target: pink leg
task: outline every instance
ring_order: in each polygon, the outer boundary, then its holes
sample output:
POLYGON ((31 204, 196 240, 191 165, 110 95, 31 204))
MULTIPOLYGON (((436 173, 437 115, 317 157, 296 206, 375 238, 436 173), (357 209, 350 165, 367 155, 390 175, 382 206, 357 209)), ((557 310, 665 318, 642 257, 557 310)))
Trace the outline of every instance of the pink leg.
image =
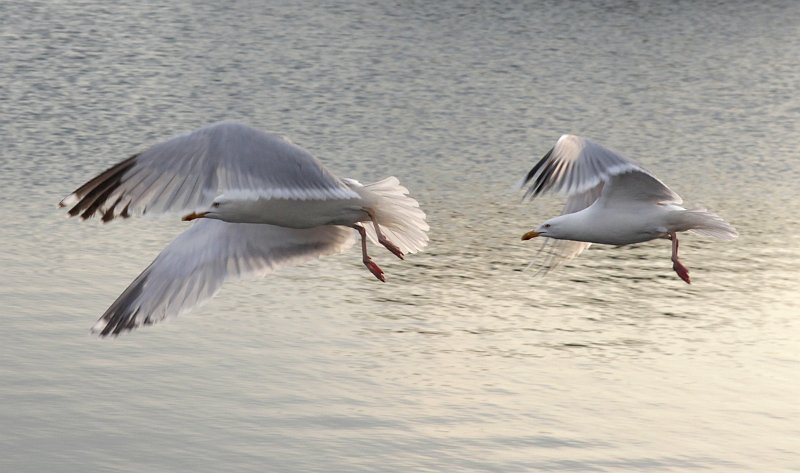
POLYGON ((393 243, 385 237, 380 228, 377 222, 375 221, 373 213, 367 209, 368 214, 372 220, 372 222, 380 243, 397 257, 402 260, 404 259, 404 255, 400 248, 393 243))
POLYGON ((673 268, 679 277, 688 284, 690 284, 690 279, 689 272, 687 267, 681 263, 678 257, 678 249, 679 245, 677 235, 678 234, 672 231, 669 235, 670 240, 672 241, 672 256, 673 268))
POLYGON ((363 226, 359 224, 352 225, 359 233, 361 237, 362 255, 362 260, 364 264, 376 278, 385 283, 384 271, 375 263, 374 263, 367 253, 366 232, 363 226))

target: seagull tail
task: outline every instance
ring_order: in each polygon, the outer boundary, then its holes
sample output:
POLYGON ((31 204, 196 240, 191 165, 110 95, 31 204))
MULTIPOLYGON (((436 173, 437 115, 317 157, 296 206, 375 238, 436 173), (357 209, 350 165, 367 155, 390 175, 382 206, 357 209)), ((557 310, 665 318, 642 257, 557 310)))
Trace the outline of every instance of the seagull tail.
POLYGON ((696 209, 694 210, 686 210, 678 212, 680 225, 684 228, 677 231, 689 231, 702 236, 711 237, 727 241, 737 239, 738 233, 734 227, 715 214, 704 209, 696 209))
MULTIPOLYGON (((426 221, 426 215, 420 208, 418 201, 408 195, 408 189, 401 185, 398 179, 393 176, 371 184, 362 185, 356 181, 350 180, 345 181, 351 188, 361 196, 372 213, 375 220, 387 238, 397 245, 403 253, 414 253, 423 249, 429 242, 428 232, 429 226, 426 221)), ((378 244, 378 238, 373 225, 365 224, 365 228, 368 236, 372 242, 378 244)))

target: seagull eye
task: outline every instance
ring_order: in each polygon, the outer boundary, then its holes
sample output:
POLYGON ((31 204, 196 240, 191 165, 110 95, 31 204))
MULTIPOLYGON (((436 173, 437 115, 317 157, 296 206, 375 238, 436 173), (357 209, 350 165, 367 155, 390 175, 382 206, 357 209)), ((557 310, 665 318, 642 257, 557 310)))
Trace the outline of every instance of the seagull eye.
POLYGON ((221 205, 220 204, 219 202, 215 202, 213 203, 212 204, 212 208, 217 208, 221 205))
POLYGON ((544 228, 550 228, 551 226, 551 224, 546 224, 545 223, 544 228))

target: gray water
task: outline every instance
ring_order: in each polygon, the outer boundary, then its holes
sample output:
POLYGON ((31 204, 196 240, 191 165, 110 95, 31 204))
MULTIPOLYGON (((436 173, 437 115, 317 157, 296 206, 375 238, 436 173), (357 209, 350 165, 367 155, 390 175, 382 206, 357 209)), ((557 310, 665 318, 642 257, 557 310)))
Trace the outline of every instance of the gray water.
POLYGON ((800 3, 790 0, 767 2, 386 2, 224 2, 110 3, 6 0, 0 3, 0 243, 0 472, 285 471, 333 472, 588 471, 800 471, 800 232, 800 162, 800 3), (318 156, 334 173, 367 181, 397 175, 423 205, 432 228, 428 251, 399 261, 381 249, 372 249, 389 282, 381 285, 362 267, 358 248, 257 280, 226 285, 211 303, 184 316, 113 339, 97 339, 87 329, 124 288, 186 224, 173 218, 127 220, 104 225, 65 219, 56 202, 98 172, 157 140, 221 119, 235 119, 283 133, 318 156), (563 132, 589 136, 635 158, 665 181, 691 205, 712 208, 740 230, 738 241, 721 242, 686 236, 681 247, 694 281, 689 287, 672 273, 667 241, 622 248, 596 246, 546 278, 524 270, 539 246, 519 236, 561 209, 558 197, 522 204, 512 187, 563 132))

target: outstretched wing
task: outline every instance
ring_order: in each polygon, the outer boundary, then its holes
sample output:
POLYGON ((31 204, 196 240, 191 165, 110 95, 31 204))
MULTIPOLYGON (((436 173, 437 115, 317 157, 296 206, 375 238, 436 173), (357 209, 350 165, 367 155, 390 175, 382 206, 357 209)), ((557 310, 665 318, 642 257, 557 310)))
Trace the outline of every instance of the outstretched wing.
POLYGON ((185 212, 210 205, 215 197, 227 191, 235 191, 261 198, 316 199, 353 198, 358 196, 309 153, 280 135, 258 130, 236 122, 219 122, 164 141, 115 165, 86 183, 60 202, 60 207, 70 207, 68 214, 86 219, 99 214, 104 222, 117 218, 148 213, 185 212))
POLYGON ((339 226, 323 226, 310 229, 294 229, 262 224, 229 223, 211 219, 199 219, 187 230, 170 243, 115 301, 100 318, 92 330, 104 336, 128 330, 186 312, 212 298, 226 280, 262 277, 277 268, 340 252, 354 243, 353 229, 339 226))

